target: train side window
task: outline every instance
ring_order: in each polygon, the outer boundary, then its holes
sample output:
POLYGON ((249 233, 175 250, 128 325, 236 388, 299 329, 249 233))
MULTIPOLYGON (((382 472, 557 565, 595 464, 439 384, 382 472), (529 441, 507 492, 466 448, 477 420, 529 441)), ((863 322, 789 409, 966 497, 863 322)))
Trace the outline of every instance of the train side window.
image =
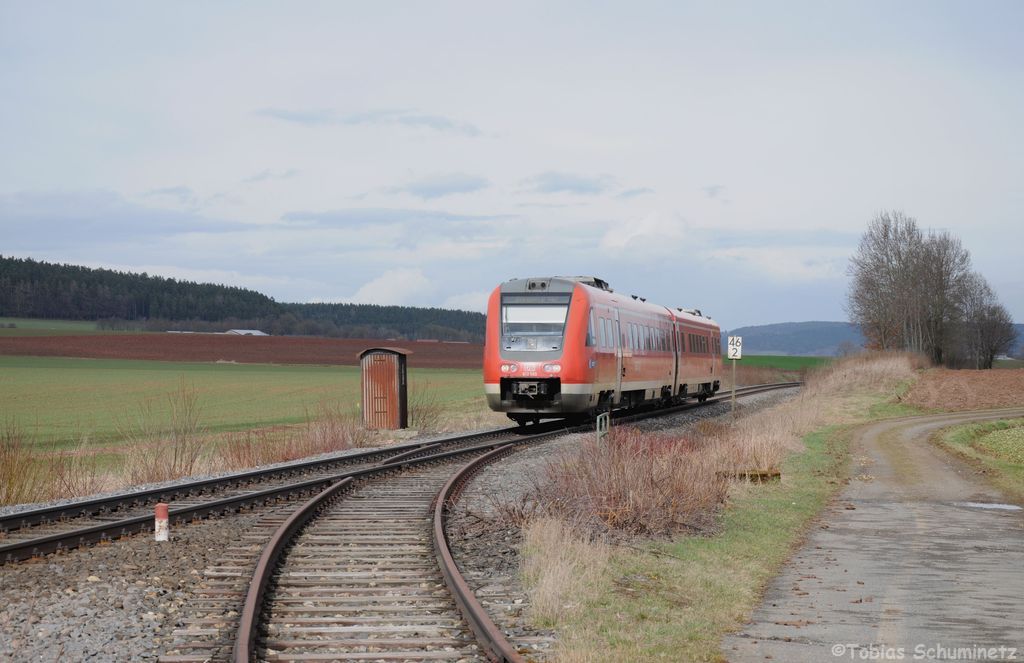
POLYGON ((590 347, 594 347, 596 342, 595 340, 594 319, 594 315, 593 308, 591 308, 589 314, 585 346, 590 347))
POLYGON ((598 328, 598 345, 599 349, 604 348, 606 335, 605 334, 605 329, 604 318, 599 317, 598 320, 599 321, 598 328))

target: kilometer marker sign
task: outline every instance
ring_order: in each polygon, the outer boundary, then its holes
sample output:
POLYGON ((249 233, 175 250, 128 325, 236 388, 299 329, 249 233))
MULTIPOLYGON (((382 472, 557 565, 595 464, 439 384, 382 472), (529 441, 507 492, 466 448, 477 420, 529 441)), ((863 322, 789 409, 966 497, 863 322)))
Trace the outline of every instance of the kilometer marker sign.
POLYGON ((742 359, 742 337, 738 336, 728 336, 728 354, 727 358, 733 360, 738 360, 742 359))
POLYGON ((735 416, 736 380, 736 360, 742 359, 742 337, 738 336, 728 336, 727 355, 728 359, 732 360, 732 385, 731 408, 733 416, 735 416))

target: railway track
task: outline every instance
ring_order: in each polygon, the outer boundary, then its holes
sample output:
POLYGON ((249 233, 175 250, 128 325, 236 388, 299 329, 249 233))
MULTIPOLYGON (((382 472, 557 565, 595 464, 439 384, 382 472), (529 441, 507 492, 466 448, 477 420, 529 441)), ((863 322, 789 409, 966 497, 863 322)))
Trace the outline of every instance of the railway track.
MULTIPOLYGON (((169 515, 172 526, 203 518, 236 512, 242 509, 296 499, 322 490, 346 476, 352 476, 383 463, 403 463, 422 456, 487 444, 535 439, 585 429, 587 425, 566 428, 563 423, 555 421, 524 427, 514 427, 452 436, 440 439, 394 446, 329 459, 297 463, 282 467, 256 470, 162 488, 82 501, 18 513, 0 517, 0 565, 152 530, 153 506, 160 501, 172 504, 169 515)), ((620 416, 615 419, 623 421, 665 415, 701 406, 695 402, 678 406, 620 416)), ((799 382, 739 388, 736 393, 745 395, 761 391, 797 386, 799 382)), ((712 404, 728 397, 724 393, 707 400, 712 404)))
MULTIPOLYGON (((523 660, 477 600, 456 565, 446 544, 445 522, 448 506, 456 499, 463 485, 479 468, 528 443, 558 436, 549 434, 522 438, 516 442, 443 453, 343 478, 285 518, 278 512, 260 522, 265 547, 246 540, 229 550, 223 563, 207 571, 207 589, 195 613, 174 633, 177 642, 161 660, 167 663, 190 663, 213 660, 373 660, 523 660), (474 452, 478 458, 453 475, 452 470, 474 452), (249 584, 242 569, 253 569, 249 584), (404 465, 405 471, 394 477, 396 467, 404 465)), ((491 610, 504 610, 499 596, 487 598, 491 610)), ((628 416, 628 420, 660 415, 662 411, 628 416)))

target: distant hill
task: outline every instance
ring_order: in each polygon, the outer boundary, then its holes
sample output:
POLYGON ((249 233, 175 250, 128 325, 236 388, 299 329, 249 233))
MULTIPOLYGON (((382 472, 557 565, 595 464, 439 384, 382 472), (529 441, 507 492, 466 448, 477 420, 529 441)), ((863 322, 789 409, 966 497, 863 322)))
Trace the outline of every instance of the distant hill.
MULTIPOLYGON (((728 335, 737 335, 743 337, 743 353, 748 354, 820 356, 834 356, 840 353, 841 347, 861 348, 865 340, 856 325, 846 322, 813 321, 784 323, 744 327, 723 332, 723 348, 728 335)), ((1024 324, 1014 324, 1017 334, 1017 344, 1011 355, 1020 356, 1024 351, 1024 324)))
POLYGON ((750 354, 798 355, 809 356, 836 356, 844 344, 860 349, 863 345, 864 338, 856 325, 845 322, 811 321, 813 322, 795 322, 743 327, 723 332, 723 346, 727 335, 740 335, 743 340, 743 353, 750 354))

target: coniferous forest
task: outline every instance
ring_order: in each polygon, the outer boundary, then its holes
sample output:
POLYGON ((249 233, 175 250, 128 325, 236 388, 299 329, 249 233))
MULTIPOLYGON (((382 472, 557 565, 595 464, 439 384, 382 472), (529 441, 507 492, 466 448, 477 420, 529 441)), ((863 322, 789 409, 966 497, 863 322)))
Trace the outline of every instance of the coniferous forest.
POLYGON ((281 303, 255 290, 154 276, 0 256, 0 317, 15 317, 97 321, 100 327, 110 329, 220 331, 235 328, 254 328, 276 335, 309 335, 341 337, 424 339, 483 342, 485 317, 480 313, 433 308, 330 303, 281 303))

